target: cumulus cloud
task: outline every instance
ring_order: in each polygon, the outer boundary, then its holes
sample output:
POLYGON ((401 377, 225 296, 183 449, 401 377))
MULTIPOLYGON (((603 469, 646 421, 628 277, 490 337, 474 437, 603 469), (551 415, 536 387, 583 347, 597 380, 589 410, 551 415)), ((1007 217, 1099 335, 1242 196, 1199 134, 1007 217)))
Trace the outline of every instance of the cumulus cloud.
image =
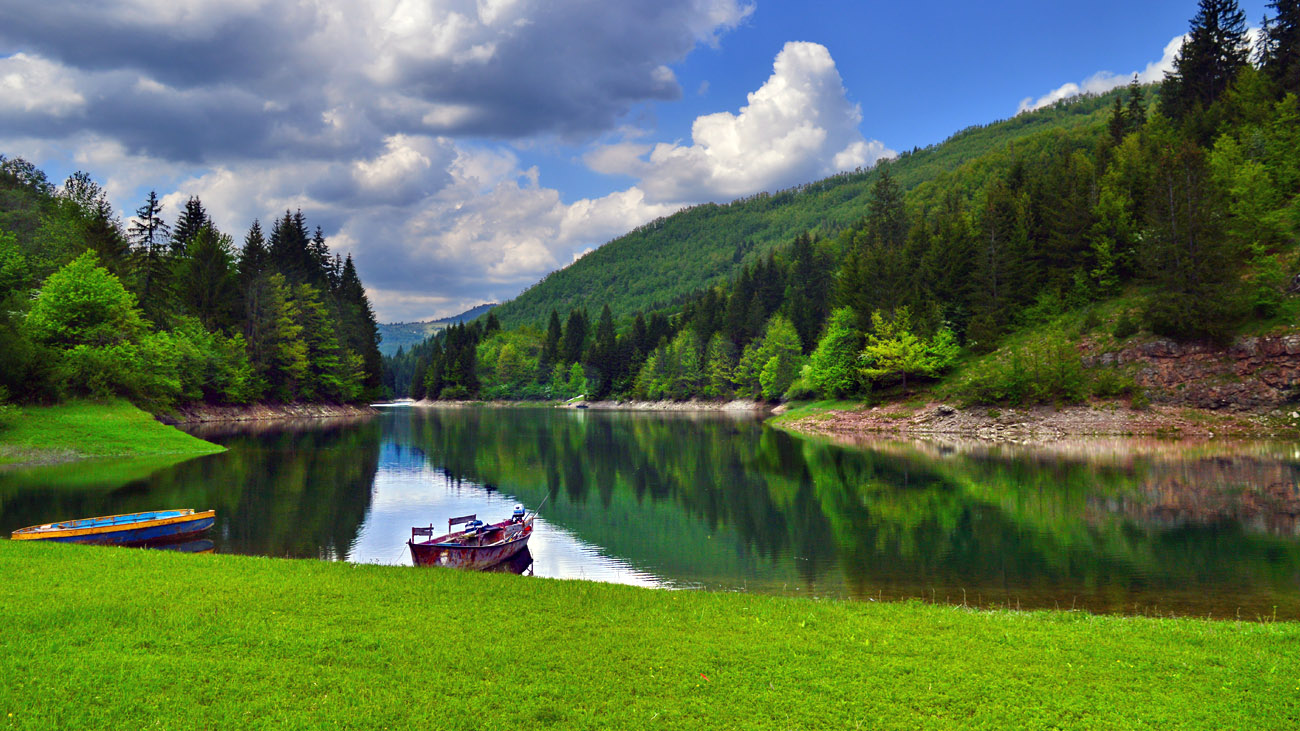
POLYGON ((218 226, 239 240, 255 217, 266 227, 285 210, 303 209, 310 225, 323 227, 334 250, 353 253, 381 319, 406 320, 453 314, 485 300, 503 300, 602 243, 686 205, 780 188, 872 163, 893 153, 860 133, 861 109, 849 101, 829 51, 816 43, 790 43, 777 55, 771 77, 737 110, 698 117, 689 143, 654 143, 646 128, 616 128, 633 104, 681 96, 671 67, 699 43, 712 44, 753 11, 745 0, 668 0, 635 4, 574 0, 227 0, 107 0, 101 3, 0 0, 0 151, 99 174, 119 211, 130 214, 142 189, 157 188, 171 218, 192 194, 200 197, 218 226), (584 161, 596 172, 630 177, 634 183, 609 194, 568 201, 500 138, 521 149, 553 139, 588 141, 608 133, 615 142, 591 148, 584 161))
POLYGON ((866 141, 859 129, 861 109, 849 101, 833 59, 824 45, 792 41, 777 55, 772 75, 760 89, 748 95, 748 104, 734 114, 726 111, 697 118, 692 126, 692 145, 662 143, 652 146, 626 142, 600 146, 585 157, 587 165, 598 172, 627 174, 640 178, 639 186, 651 201, 686 201, 723 200, 809 181, 837 172, 867 166, 894 153, 878 141, 866 141))
POLYGON ((0 114, 9 115, 37 114, 56 118, 65 117, 84 108, 86 101, 64 69, 43 59, 19 53, 7 58, 0 59, 0 114))
MULTIPOLYGON (((9 67, 27 66, 4 75, 30 89, 41 78, 58 77, 60 98, 7 111, 6 126, 24 132, 48 128, 74 107, 83 112, 75 130, 100 132, 144 154, 198 161, 288 153, 324 157, 339 153, 373 152, 379 140, 398 133, 516 137, 547 133, 578 137, 607 130, 635 103, 678 98, 682 92, 668 65, 747 18, 753 7, 739 0, 662 0, 648 5, 585 0, 335 0, 299 3, 270 0, 109 0, 89 4, 75 0, 0 0, 0 55, 9 67)), ((55 124, 50 135, 73 130, 69 124, 55 124)))

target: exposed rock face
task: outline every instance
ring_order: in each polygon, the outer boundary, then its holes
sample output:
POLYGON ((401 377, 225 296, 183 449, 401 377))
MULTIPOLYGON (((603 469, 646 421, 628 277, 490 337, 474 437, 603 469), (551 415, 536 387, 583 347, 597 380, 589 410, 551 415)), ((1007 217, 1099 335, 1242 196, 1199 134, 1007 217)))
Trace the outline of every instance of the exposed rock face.
POLYGON ((1300 399, 1300 334, 1288 336, 1243 338, 1225 350, 1198 343, 1182 344, 1167 340, 1158 340, 1129 347, 1121 351, 1087 358, 1086 364, 1103 366, 1136 364, 1135 379, 1153 401, 1201 408, 1258 411, 1280 408, 1300 399))

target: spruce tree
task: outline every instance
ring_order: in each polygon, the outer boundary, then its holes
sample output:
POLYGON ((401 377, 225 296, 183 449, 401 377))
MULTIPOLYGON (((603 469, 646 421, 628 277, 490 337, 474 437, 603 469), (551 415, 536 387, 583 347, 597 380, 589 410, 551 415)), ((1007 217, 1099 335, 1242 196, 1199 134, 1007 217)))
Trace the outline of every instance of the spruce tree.
POLYGON ((179 281, 183 283, 177 298, 188 313, 198 318, 205 328, 211 331, 234 328, 236 318, 236 310, 239 300, 239 281, 234 259, 233 244, 230 237, 217 231, 209 224, 188 240, 184 252, 177 262, 176 271, 179 281))
POLYGON ((1128 101, 1125 113, 1126 133, 1134 132, 1142 128, 1146 121, 1147 113, 1145 102, 1145 94, 1136 73, 1128 86, 1128 101))
POLYGON ((238 262, 238 271, 243 289, 247 290, 253 281, 265 271, 269 260, 269 256, 264 237, 259 221, 255 219, 245 238, 238 262))
POLYGON ((1183 339, 1201 338, 1222 339, 1231 333, 1242 312, 1240 269, 1243 257, 1232 237, 1225 235, 1223 195, 1211 178, 1203 149, 1166 125, 1149 132, 1153 146, 1152 176, 1146 214, 1147 231, 1138 250, 1152 291, 1144 310, 1145 323, 1152 332, 1183 339))
POLYGON ((203 228, 211 224, 210 219, 200 200, 197 196, 191 196, 187 201, 172 229, 170 245, 172 256, 180 256, 184 254, 187 247, 203 228))
POLYGON ((565 363, 575 363, 580 361, 584 352, 587 336, 588 325, 585 313, 578 309, 573 309, 570 313, 564 327, 564 332, 561 347, 560 360, 565 363))
POLYGON ((552 309, 550 315, 545 336, 539 357, 538 372, 538 382, 543 382, 550 377, 552 368, 559 360, 561 343, 563 335, 562 326, 557 311, 552 309))
POLYGON ((1129 125, 1127 119, 1122 96, 1117 93, 1114 97, 1111 111, 1111 115, 1108 124, 1108 129, 1111 139, 1114 144, 1119 144, 1128 130, 1129 125))
POLYGON ((376 317, 349 253, 342 265, 337 288, 339 303, 344 321, 340 323, 344 342, 348 349, 360 356, 363 370, 362 384, 364 389, 363 396, 368 399, 380 398, 383 384, 383 359, 379 349, 380 337, 376 317))
POLYGON ((142 310, 149 319, 160 325, 165 324, 170 314, 171 297, 170 264, 167 248, 169 227, 161 217, 163 208, 155 192, 151 190, 145 202, 136 212, 134 221, 129 230, 129 237, 134 247, 133 253, 136 288, 142 310))
POLYGON ((616 338, 616 331, 610 307, 606 304, 603 308, 586 362, 598 376, 590 397, 594 400, 602 400, 611 393, 615 382, 621 375, 616 338))
POLYGON ((1282 93, 1300 93, 1300 0, 1274 0, 1267 5, 1277 14, 1267 20, 1261 55, 1261 68, 1278 86, 1282 93))
POLYGON ((1162 109, 1172 119, 1181 120, 1209 107, 1226 91, 1239 72, 1249 62, 1250 50, 1246 32, 1246 16, 1235 0, 1200 0, 1198 13, 1192 20, 1188 39, 1177 54, 1173 70, 1167 73, 1162 94, 1162 109))

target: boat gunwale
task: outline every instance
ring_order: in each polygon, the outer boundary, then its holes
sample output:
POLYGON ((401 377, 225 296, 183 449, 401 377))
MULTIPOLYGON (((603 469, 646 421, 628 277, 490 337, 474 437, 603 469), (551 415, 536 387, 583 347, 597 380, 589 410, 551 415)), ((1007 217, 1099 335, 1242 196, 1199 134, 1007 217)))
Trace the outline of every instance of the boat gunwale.
MULTIPOLYGON (((164 511, 145 511, 137 513, 101 517, 109 519, 161 513, 174 513, 166 517, 95 525, 78 528, 59 528, 54 526, 75 522, 73 521, 62 521, 23 528, 12 532, 11 540, 31 540, 76 537, 144 529, 182 523, 201 521, 210 518, 215 519, 215 510, 197 512, 192 509, 181 509, 164 511)), ((100 518, 94 518, 81 520, 95 520, 100 518)))

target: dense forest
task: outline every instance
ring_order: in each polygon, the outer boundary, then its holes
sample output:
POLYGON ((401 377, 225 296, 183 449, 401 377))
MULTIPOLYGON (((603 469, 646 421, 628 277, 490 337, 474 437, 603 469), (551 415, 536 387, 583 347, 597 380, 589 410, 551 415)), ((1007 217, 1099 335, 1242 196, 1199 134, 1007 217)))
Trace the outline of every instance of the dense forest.
POLYGON ((458 326, 388 362, 388 384, 396 393, 429 398, 712 398, 855 397, 877 388, 941 375, 967 354, 998 353, 965 370, 961 388, 974 401, 1075 400, 1124 390, 1123 374, 1085 372, 1071 340, 1103 326, 1118 340, 1144 332, 1177 339, 1225 342, 1240 332, 1294 322, 1300 199, 1300 3, 1276 0, 1257 47, 1250 44, 1243 12, 1230 0, 1202 0, 1187 41, 1164 82, 1059 103, 861 172, 726 206, 703 206, 654 223, 592 253, 476 323, 458 326), (729 269, 732 276, 684 294, 683 287, 729 269), (647 290, 629 267, 673 283, 647 290), (1069 334, 1052 328, 1069 312, 1082 324, 1069 334), (763 249, 755 243, 759 231, 784 240, 763 249), (536 310, 544 302, 576 302, 568 308, 536 310), (1030 329, 1043 336, 1027 344, 1016 339, 1030 329), (1104 324, 1097 313, 1105 309, 1119 314, 1104 324), (840 225, 847 210, 857 211, 851 224, 840 225))
POLYGON ((311 233, 302 212, 284 212, 266 235, 255 220, 240 246, 214 225, 198 197, 191 197, 169 226, 157 195, 151 192, 126 227, 114 212, 101 187, 81 171, 57 186, 28 161, 0 156, 0 381, 0 401, 48 402, 70 397, 124 397, 155 412, 197 402, 240 404, 262 401, 358 401, 382 396, 382 364, 374 315, 352 260, 330 252, 320 228, 311 233))

